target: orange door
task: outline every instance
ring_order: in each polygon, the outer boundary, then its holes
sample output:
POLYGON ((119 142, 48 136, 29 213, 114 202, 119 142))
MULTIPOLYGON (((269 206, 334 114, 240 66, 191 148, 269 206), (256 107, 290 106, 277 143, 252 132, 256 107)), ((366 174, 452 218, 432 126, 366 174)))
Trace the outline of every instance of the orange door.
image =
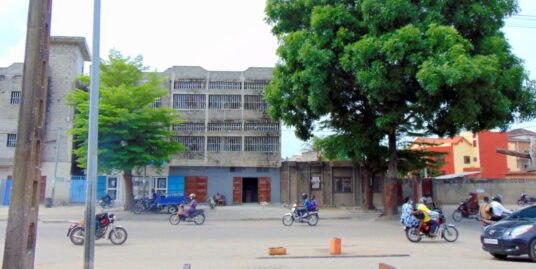
POLYGON ((259 177, 258 182, 258 201, 261 202, 271 202, 271 181, 270 177, 259 177))
POLYGON ((207 195, 208 177, 206 176, 186 176, 185 179, 185 195, 188 196, 192 193, 196 194, 196 200, 201 203, 207 202, 206 201, 207 195))
POLYGON ((236 204, 241 204, 242 202, 242 178, 240 177, 234 177, 233 180, 233 203, 236 204))

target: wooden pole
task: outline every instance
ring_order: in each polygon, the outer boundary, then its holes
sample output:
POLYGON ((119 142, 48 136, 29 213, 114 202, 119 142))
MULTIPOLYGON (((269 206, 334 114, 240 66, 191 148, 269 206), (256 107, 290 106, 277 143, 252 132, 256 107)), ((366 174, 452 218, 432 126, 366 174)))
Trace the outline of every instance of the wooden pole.
POLYGON ((30 0, 29 5, 24 66, 22 86, 22 98, 20 107, 12 186, 6 235, 2 268, 7 269, 14 268, 21 269, 34 268, 38 213, 40 193, 41 161, 41 151, 45 128, 48 80, 48 62, 51 12, 52 0, 30 0))

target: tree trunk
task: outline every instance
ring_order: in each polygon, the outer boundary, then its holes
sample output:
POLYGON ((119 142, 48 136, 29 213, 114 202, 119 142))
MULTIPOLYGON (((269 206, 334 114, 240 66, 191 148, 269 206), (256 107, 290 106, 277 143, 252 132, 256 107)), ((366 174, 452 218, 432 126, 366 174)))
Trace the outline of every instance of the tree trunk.
POLYGON ((372 174, 370 169, 366 166, 362 166, 362 179, 364 182, 364 193, 362 207, 363 210, 374 210, 375 208, 374 204, 373 203, 373 193, 372 189, 373 187, 372 182, 372 178, 373 174, 372 174))
POLYGON ((130 210, 133 202, 133 192, 132 175, 132 171, 130 170, 124 170, 124 176, 123 174, 124 182, 125 198, 125 202, 124 209, 126 210, 130 210))
POLYGON ((397 133, 393 132, 388 135, 389 149, 390 154, 389 167, 388 177, 386 182, 385 199, 385 203, 384 214, 388 216, 396 215, 398 210, 396 201, 397 199, 396 187, 397 179, 397 161, 396 134, 397 133))

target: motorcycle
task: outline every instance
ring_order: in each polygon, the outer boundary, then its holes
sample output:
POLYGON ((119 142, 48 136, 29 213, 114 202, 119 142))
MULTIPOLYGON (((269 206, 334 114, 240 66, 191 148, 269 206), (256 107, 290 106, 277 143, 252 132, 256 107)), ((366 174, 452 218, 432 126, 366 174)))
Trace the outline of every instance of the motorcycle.
POLYGON ((104 209, 106 208, 110 208, 114 207, 114 200, 110 199, 106 199, 103 197, 104 198, 100 198, 98 201, 99 206, 104 209))
MULTIPOLYGON (((126 229, 121 226, 115 224, 117 219, 114 213, 103 213, 97 215, 97 219, 99 223, 95 235, 95 239, 107 238, 115 245, 120 245, 124 243, 127 239, 128 235, 126 229)), ((80 245, 84 244, 85 236, 85 221, 76 221, 68 228, 67 236, 74 245, 80 245)))
POLYGON ((437 238, 438 236, 448 242, 455 242, 458 238, 458 231, 454 225, 446 223, 446 219, 440 210, 431 212, 435 212, 436 216, 431 217, 436 220, 438 224, 436 237, 431 235, 431 224, 425 222, 419 230, 418 226, 414 227, 404 227, 405 233, 408 240, 412 242, 416 243, 421 241, 423 237, 427 237, 433 239, 437 238))
POLYGON ((283 225, 287 226, 291 226, 294 222, 295 221, 302 223, 306 223, 310 226, 314 226, 317 225, 319 218, 318 211, 311 211, 301 216, 298 215, 297 206, 298 205, 294 204, 291 209, 292 210, 288 213, 284 214, 282 221, 283 225))
POLYGON ((186 214, 184 214, 184 205, 181 205, 177 213, 173 214, 170 215, 169 220, 170 224, 174 225, 178 225, 181 221, 186 222, 193 222, 197 225, 202 225, 205 221, 205 217, 204 210, 202 209, 196 209, 190 216, 186 216, 186 214))
POLYGON ((536 197, 533 196, 528 198, 526 193, 522 193, 520 198, 518 199, 517 204, 521 206, 522 205, 530 204, 535 203, 536 203, 536 197))
POLYGON ((469 209, 467 202, 463 201, 461 201, 461 202, 457 209, 453 212, 452 217, 454 221, 459 222, 464 218, 479 220, 480 220, 480 216, 479 212, 478 207, 472 213, 469 209))

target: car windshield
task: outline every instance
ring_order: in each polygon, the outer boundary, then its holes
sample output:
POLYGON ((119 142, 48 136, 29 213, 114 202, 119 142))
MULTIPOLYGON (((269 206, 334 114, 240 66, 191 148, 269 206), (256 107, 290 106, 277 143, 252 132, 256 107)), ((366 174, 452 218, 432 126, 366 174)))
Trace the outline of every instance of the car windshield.
POLYGON ((536 221, 536 207, 531 207, 523 209, 522 209, 515 212, 505 217, 504 220, 519 220, 536 221))

